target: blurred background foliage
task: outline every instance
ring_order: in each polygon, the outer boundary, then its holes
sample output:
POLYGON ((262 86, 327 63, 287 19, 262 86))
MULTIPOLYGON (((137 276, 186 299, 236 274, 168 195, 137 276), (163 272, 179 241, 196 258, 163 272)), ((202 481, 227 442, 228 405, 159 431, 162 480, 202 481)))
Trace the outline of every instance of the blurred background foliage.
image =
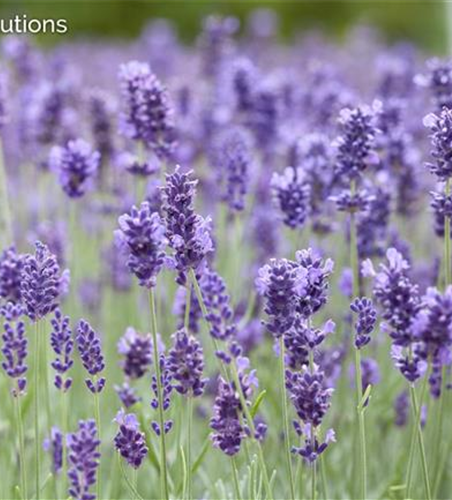
MULTIPOLYGON (((342 36, 353 23, 362 22, 379 27, 389 39, 413 39, 428 50, 445 53, 447 46, 447 2, 431 0, 376 0, 370 1, 344 0, 281 0, 277 1, 243 0, 204 1, 194 0, 143 0, 60 0, 42 1, 0 0, 0 17, 6 18, 17 13, 24 13, 33 17, 68 18, 71 36, 133 37, 138 34, 145 23, 155 17, 165 17, 174 21, 183 40, 191 41, 199 31, 202 17, 214 13, 233 15, 244 21, 251 10, 261 7, 271 8, 280 15, 280 35, 287 39, 307 28, 319 28, 338 36, 342 36)), ((52 41, 57 41, 58 36, 54 36, 52 41)))

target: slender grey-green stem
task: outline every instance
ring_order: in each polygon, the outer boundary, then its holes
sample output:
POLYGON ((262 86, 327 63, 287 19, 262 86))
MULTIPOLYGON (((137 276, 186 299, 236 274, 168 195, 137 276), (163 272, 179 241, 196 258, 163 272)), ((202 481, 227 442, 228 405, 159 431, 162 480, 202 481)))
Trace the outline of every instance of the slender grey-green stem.
POLYGON ((22 414, 19 395, 15 395, 13 396, 16 413, 16 422, 18 438, 19 446, 20 477, 21 491, 21 495, 23 500, 28 500, 27 485, 27 476, 26 471, 25 456, 24 433, 22 414))
POLYGON ((323 455, 319 457, 320 463, 320 470, 324 499, 327 500, 331 497, 329 497, 328 485, 326 475, 325 458, 323 455))
POLYGON ((35 491, 36 500, 40 500, 40 449, 39 420, 39 399, 40 373, 40 351, 41 335, 40 322, 39 320, 34 323, 35 329, 35 341, 34 364, 34 417, 35 451, 35 491))
MULTIPOLYGON (((356 399, 356 408, 359 431, 359 457, 358 461, 360 468, 360 499, 366 499, 367 491, 367 458, 366 449, 365 428, 364 413, 360 406, 362 394, 361 359, 360 349, 355 349, 355 377, 356 399)), ((350 250, 351 266, 353 274, 353 295, 355 298, 359 296, 359 261, 357 235, 355 212, 350 212, 350 250)), ((352 196, 356 190, 355 181, 351 181, 350 190, 352 196)))
POLYGON ((187 400, 187 410, 188 414, 187 423, 188 428, 187 437, 187 490, 187 499, 191 500, 192 496, 192 476, 191 472, 192 467, 191 460, 191 450, 192 432, 193 410, 193 398, 192 394, 189 394, 187 400))
POLYGON ((235 497, 236 500, 241 500, 240 489, 239 485, 237 469, 235 460, 234 456, 231 456, 230 459, 231 466, 233 478, 234 487, 235 497))
POLYGON ((184 318, 184 327, 187 333, 188 333, 189 323, 190 314, 191 300, 191 283, 189 283, 186 288, 186 296, 184 318))
MULTIPOLYGON (((243 411, 249 427, 251 435, 256 443, 258 451, 258 459, 268 500, 272 500, 273 496, 272 491, 261 444, 255 436, 255 429, 254 422, 249 410, 248 405, 244 396, 238 373, 237 367, 234 360, 233 360, 230 365, 231 374, 239 396, 243 411)), ((205 321, 207 322, 207 318, 208 312, 203 299, 201 290, 194 271, 191 268, 190 275, 201 310, 205 321)), ((229 377, 227 371, 221 362, 218 367, 228 381, 229 377)), ((215 351, 219 350, 218 341, 210 335, 214 345, 215 351)))
POLYGON ((163 410, 163 399, 161 375, 158 347, 157 330, 157 322, 155 306, 155 296, 154 289, 151 287, 149 294, 151 321, 151 331, 153 342, 153 352, 155 372, 157 388, 158 413, 160 432, 160 474, 161 496, 161 500, 169 500, 168 478, 167 474, 166 447, 165 424, 163 410))
POLYGON ((431 492, 428 474, 428 469, 426 456, 423 435, 421 426, 420 422, 420 418, 417 418, 421 411, 421 407, 418 403, 415 389, 413 383, 410 386, 410 392, 412 403, 413 418, 415 419, 415 424, 417 428, 418 443, 420 452, 423 475, 424 486, 426 498, 427 500, 431 500, 431 492))
MULTIPOLYGON (((129 477, 125 469, 122 461, 119 452, 117 453, 118 459, 118 461, 121 472, 121 474, 127 485, 131 493, 134 497, 135 498, 139 500, 143 500, 143 498, 139 493, 136 487, 129 477)), ((96 497, 99 499, 97 500, 100 500, 100 497, 96 497)))
POLYGON ((280 383, 282 414, 284 430, 284 443, 289 480, 290 494, 290 499, 295 500, 295 491, 290 444, 290 433, 289 420, 287 408, 287 394, 285 380, 285 348, 283 335, 281 335, 279 344, 280 350, 279 356, 280 372, 280 383))
MULTIPOLYGON (((100 442, 100 446, 102 446, 101 422, 100 411, 100 407, 99 394, 97 391, 97 376, 96 374, 94 384, 96 388, 96 392, 93 394, 94 398, 94 405, 96 425, 97 426, 98 438, 100 442)), ((99 471, 97 476, 96 489, 97 498, 100 499, 101 487, 101 470, 99 466, 99 471)))
POLYGON ((63 492, 66 492, 67 480, 67 456, 66 435, 69 429, 68 417, 69 393, 67 392, 63 392, 61 401, 62 409, 62 425, 61 427, 63 435, 62 465, 62 488, 63 492))

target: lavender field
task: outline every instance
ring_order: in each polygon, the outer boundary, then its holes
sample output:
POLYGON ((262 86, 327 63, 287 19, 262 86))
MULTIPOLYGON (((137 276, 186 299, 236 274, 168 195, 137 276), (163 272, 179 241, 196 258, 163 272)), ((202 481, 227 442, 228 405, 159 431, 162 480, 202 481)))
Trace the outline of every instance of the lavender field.
POLYGON ((356 25, 340 41, 309 30, 284 43, 279 41, 277 20, 271 11, 259 10, 241 25, 235 17, 206 16, 193 43, 181 42, 175 27, 164 19, 151 21, 134 41, 61 38, 50 47, 26 36, 4 36, 0 41, 0 305, 1 316, 0 431, 0 498, 32 500, 207 499, 448 499, 452 490, 451 380, 452 344, 452 62, 404 41, 390 44, 373 28, 356 25))

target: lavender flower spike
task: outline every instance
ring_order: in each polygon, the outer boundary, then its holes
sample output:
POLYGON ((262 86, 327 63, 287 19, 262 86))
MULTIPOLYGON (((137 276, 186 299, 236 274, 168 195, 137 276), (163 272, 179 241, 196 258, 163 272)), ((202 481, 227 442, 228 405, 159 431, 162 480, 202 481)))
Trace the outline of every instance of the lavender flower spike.
POLYGON ((351 303, 350 308, 354 313, 358 315, 355 325, 356 334, 355 339, 355 348, 360 349, 370 342, 370 335, 375 327, 377 317, 377 313, 370 299, 364 297, 362 298, 357 298, 351 303))
POLYGON ((427 166, 433 174, 437 176, 439 180, 446 180, 452 178, 452 163, 451 154, 452 148, 451 144, 452 140, 452 110, 444 107, 438 115, 432 113, 426 116, 423 121, 424 125, 431 131, 430 137, 432 146, 431 155, 435 161, 434 163, 428 163, 427 166))
POLYGON ((136 330, 131 327, 129 327, 118 343, 118 352, 124 356, 124 360, 121 362, 121 366, 126 376, 132 379, 136 379, 140 378, 148 371, 149 367, 152 363, 152 352, 153 348, 151 336, 149 335, 140 335, 136 330))
POLYGON ((20 284, 21 286, 21 272, 23 264, 23 257, 17 253, 14 247, 11 247, 4 250, 0 256, 0 297, 4 299, 8 302, 16 303, 20 301, 21 297, 20 284))
POLYGON ((148 452, 144 433, 140 432, 138 420, 134 414, 126 414, 122 408, 116 416, 115 421, 119 424, 119 429, 114 439, 115 447, 131 467, 138 469, 141 465, 143 460, 148 452))
POLYGON ((69 434, 67 439, 68 451, 68 459, 70 466, 68 473, 68 477, 70 484, 68 492, 70 496, 77 500, 95 500, 96 496, 90 492, 90 488, 96 484, 96 476, 99 465, 100 453, 98 449, 100 445, 95 420, 79 421, 77 433, 69 434))
POLYGON ((128 253, 127 265, 129 269, 138 279, 140 285, 148 288, 153 288, 156 284, 156 278, 164 263, 164 259, 165 255, 164 251, 167 244, 166 233, 165 227, 159 214, 155 212, 151 212, 151 205, 147 202, 143 202, 139 208, 133 206, 129 214, 122 215, 118 220, 120 229, 115 232, 119 245, 123 246, 128 253))
POLYGON ((50 252, 47 246, 38 241, 35 245, 36 250, 34 255, 28 254, 25 256, 21 275, 21 294, 27 316, 35 322, 41 319, 56 309, 60 290, 60 269, 55 255, 50 252))
POLYGON ((55 376, 54 383, 56 388, 64 392, 70 389, 72 382, 72 378, 69 377, 64 379, 63 377, 73 364, 72 353, 74 344, 68 316, 63 316, 60 310, 56 309, 54 317, 51 321, 52 329, 50 339, 51 345, 56 355, 55 361, 52 361, 51 365, 57 373, 55 376))
POLYGON ((90 145, 82 139, 78 139, 73 141, 69 141, 65 147, 55 147, 51 150, 49 164, 51 169, 58 175, 60 183, 65 193, 71 198, 81 198, 86 192, 90 183, 96 174, 100 163, 100 155, 97 151, 93 152, 90 145))
POLYGON ((99 373, 103 371, 105 367, 104 358, 102 353, 100 340, 96 333, 86 321, 80 320, 77 330, 77 335, 76 340, 79 353, 84 367, 88 372, 90 376, 94 377, 94 380, 86 379, 85 382, 89 390, 94 394, 101 392, 105 385, 105 377, 98 378, 99 373))

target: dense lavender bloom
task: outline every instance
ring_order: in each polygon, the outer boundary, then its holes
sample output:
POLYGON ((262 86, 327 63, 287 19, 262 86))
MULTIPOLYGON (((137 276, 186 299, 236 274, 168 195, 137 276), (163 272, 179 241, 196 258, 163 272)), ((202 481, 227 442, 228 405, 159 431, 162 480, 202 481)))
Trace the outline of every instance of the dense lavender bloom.
POLYGON ((43 243, 37 241, 35 244, 35 255, 29 254, 25 255, 21 275, 21 294, 27 316, 35 322, 41 319, 56 309, 60 290, 60 269, 56 258, 43 243))
POLYGON ((308 423, 316 427, 321 424, 324 417, 330 406, 330 399, 334 389, 326 387, 323 373, 317 366, 312 371, 306 367, 302 372, 294 372, 286 371, 286 386, 289 392, 290 397, 298 416, 304 423, 308 423))
POLYGON ((11 246, 3 251, 0 256, 0 297, 6 301, 16 303, 20 302, 21 296, 21 274, 23 263, 23 257, 15 251, 15 247, 11 246))
POLYGON ((114 388, 122 404, 125 408, 129 408, 141 400, 141 398, 137 396, 134 389, 126 382, 121 385, 115 385, 114 388))
POLYGON ((369 343, 371 339, 370 335, 374 330, 377 318, 377 312, 373 305, 371 300, 365 297, 361 298, 355 298, 349 307, 357 315, 357 319, 354 325, 356 334, 355 337, 355 347, 359 350, 369 343))
POLYGON ((4 358, 1 365, 4 370, 9 377, 17 381, 17 386, 11 390, 12 395, 16 397, 22 394, 25 390, 27 381, 25 375, 28 368, 26 364, 26 360, 28 352, 28 341, 25 334, 25 324, 21 318, 23 311, 22 306, 9 302, 1 308, 0 313, 4 318, 2 338, 3 344, 1 350, 4 358))
POLYGON ((101 344, 99 338, 91 327, 87 321, 80 320, 77 330, 76 340, 79 353, 84 367, 88 372, 90 376, 94 377, 94 381, 88 378, 84 380, 89 390, 93 393, 97 393, 101 392, 105 385, 105 378, 102 377, 98 378, 99 374, 103 371, 105 367, 104 358, 101 349, 101 344))
POLYGON ((245 206, 245 196, 248 190, 250 169, 252 160, 251 155, 251 146, 250 139, 245 130, 241 128, 231 128, 220 135, 214 147, 214 152, 219 171, 219 180, 225 184, 222 197, 228 204, 231 210, 242 211, 245 206))
POLYGON ((122 408, 118 413, 115 419, 119 426, 119 430, 115 436, 114 441, 115 447, 128 464, 135 469, 138 469, 141 465, 143 460, 147 454, 148 450, 144 433, 140 432, 140 428, 137 418, 134 414, 126 414, 122 408))
POLYGON ((70 326, 70 320, 68 316, 63 316, 60 310, 56 309, 54 317, 51 321, 52 330, 50 337, 51 346, 56 355, 55 361, 52 361, 51 365, 56 371, 54 382, 56 388, 65 392, 72 386, 72 377, 63 378, 68 370, 72 367, 73 363, 72 354, 74 343, 70 326))
POLYGON ((120 229, 115 232, 118 242, 128 253, 127 265, 130 271, 135 274, 139 281, 139 284, 147 288, 153 288, 156 284, 156 278, 164 263, 164 259, 165 255, 164 251, 167 244, 167 240, 165 236, 165 227, 159 214, 155 212, 151 212, 151 208, 149 202, 143 202, 139 208, 133 206, 129 214, 122 215, 119 219, 119 223, 120 229))
POLYGON ((142 142, 148 147, 160 158, 168 158, 172 155, 175 145, 175 130, 172 117, 173 113, 167 90, 151 71, 149 64, 132 61, 126 64, 121 65, 119 75, 121 89, 124 105, 124 110, 121 123, 121 132, 126 136, 142 142))
POLYGON ((312 424, 299 425, 301 423, 294 421, 294 427, 298 435, 299 436, 304 438, 304 446, 298 447, 292 447, 292 453, 297 453, 311 463, 315 462, 320 455, 324 452, 329 444, 336 441, 334 430, 330 429, 326 432, 324 440, 322 443, 312 430, 312 424))
MULTIPOLYGON (((159 358, 160 368, 163 406, 162 404, 162 408, 165 413, 169 409, 171 400, 170 399, 171 394, 174 387, 172 384, 172 374, 169 369, 167 359, 164 354, 160 354, 160 360, 159 358)), ((151 401, 151 406, 155 411, 159 408, 157 379, 155 373, 152 378, 151 388, 155 396, 151 401)), ((152 421, 151 425, 156 435, 160 436, 161 432, 160 424, 156 421, 152 421)), ((168 433, 171 429, 173 425, 173 420, 168 420, 164 422, 164 434, 168 433)))
POLYGON ((210 421, 210 426, 214 431, 211 435, 213 445, 218 448, 226 454, 232 456, 239 452, 242 440, 246 437, 245 431, 240 421, 241 406, 239 396, 233 385, 228 383, 220 377, 213 410, 213 415, 210 421))
POLYGON ((96 475, 99 465, 100 453, 99 451, 100 441, 98 437, 96 425, 94 420, 78 421, 78 431, 68 435, 67 441, 68 449, 68 459, 70 466, 68 473, 68 478, 70 482, 69 491, 69 495, 77 500, 95 500, 96 496, 90 492, 90 488, 96 484, 96 475))
POLYGON ((82 139, 69 141, 65 147, 55 147, 51 150, 49 164, 51 169, 58 175, 60 183, 65 193, 71 198, 80 198, 85 194, 98 169, 100 160, 100 155, 97 151, 93 152, 90 145, 82 139))
POLYGON ((451 157, 452 147, 452 110, 444 107, 438 115, 432 113, 426 116, 423 123, 431 132, 430 137, 432 148, 431 155, 434 159, 434 163, 427 163, 430 172, 437 176, 439 180, 444 181, 452 177, 452 161, 451 157))
MULTIPOLYGON (((442 226, 444 226, 444 217, 452 218, 452 195, 446 195, 445 193, 431 192, 432 199, 431 206, 435 213, 435 217, 442 222, 442 226)), ((444 236, 444 227, 442 227, 442 232, 444 236)))
POLYGON ((274 81, 263 81, 255 90, 252 107, 249 118, 249 125, 256 138, 258 145, 265 151, 273 148, 277 142, 278 126, 281 114, 280 96, 274 81))
POLYGON ((368 210, 371 204, 375 200, 375 196, 365 189, 361 189, 353 193, 349 190, 345 190, 341 191, 338 195, 328 198, 335 203, 338 211, 342 211, 350 213, 359 212, 364 212, 368 210))
POLYGON ((336 174, 340 177, 349 180, 355 180, 359 178, 364 170, 369 166, 378 163, 378 158, 374 150, 375 142, 375 138, 378 131, 375 125, 375 119, 380 107, 380 102, 375 102, 372 108, 365 106, 350 109, 346 108, 341 111, 339 122, 342 134, 336 140, 337 153, 336 164, 336 174))
POLYGON ((52 463, 52 470, 55 475, 57 475, 61 472, 63 465, 63 449, 65 445, 64 441, 64 437, 62 433, 58 427, 52 427, 50 437, 44 441, 44 449, 51 453, 52 463))
POLYGON ((257 71, 253 63, 250 59, 244 57, 234 61, 231 69, 232 75, 231 74, 232 85, 235 97, 237 111, 242 112, 248 112, 252 108, 253 102, 253 96, 257 75, 257 71))
POLYGON ((408 391, 405 390, 400 393, 396 397, 393 404, 395 415, 395 419, 394 421, 395 425, 401 427, 406 425, 408 421, 410 409, 410 404, 408 391))
POLYGON ((387 264, 381 264, 379 273, 375 272, 370 264, 368 272, 375 277, 374 288, 373 292, 377 301, 382 308, 382 317, 384 321, 382 324, 382 329, 388 332, 396 345, 408 347, 413 341, 412 331, 411 328, 413 319, 420 309, 420 300, 418 287, 411 282, 408 273, 410 267, 408 263, 400 253, 395 248, 391 248, 386 252, 387 264))
POLYGON ((210 325, 210 334, 216 339, 225 341, 234 336, 236 327, 235 324, 231 324, 233 313, 230 303, 230 298, 227 292, 226 285, 223 279, 219 274, 212 270, 206 269, 203 273, 200 281, 200 285, 204 302, 208 313, 206 319, 210 325))
POLYGON ((276 206, 281 213, 283 222, 292 229, 299 228, 304 226, 311 209, 310 202, 311 191, 305 171, 300 168, 287 167, 282 174, 274 173, 271 182, 274 201, 276 206))
POLYGON ((176 332, 173 336, 173 348, 169 351, 167 359, 168 368, 171 372, 174 383, 174 388, 181 394, 196 397, 202 395, 206 381, 202 377, 204 366, 203 350, 201 344, 192 336, 188 335, 184 328, 176 332))
POLYGON ((391 356, 394 362, 396 368, 398 368, 404 377, 411 383, 413 383, 424 375, 427 369, 427 364, 423 358, 423 354, 420 350, 419 344, 413 344, 413 352, 411 355, 399 345, 394 344, 391 349, 391 356))
POLYGON ((270 319, 265 323, 268 330, 277 338, 288 332, 294 323, 296 318, 296 311, 298 304, 298 297, 303 294, 306 283, 306 277, 307 271, 293 262, 285 259, 271 259, 269 263, 260 269, 256 282, 256 286, 259 293, 265 297, 265 306, 264 310, 270 319))
POLYGON ((327 295, 329 286, 328 279, 334 268, 334 262, 330 259, 323 259, 310 248, 296 252, 296 261, 302 268, 306 270, 305 283, 304 288, 297 305, 297 311, 303 318, 307 319, 321 309, 327 303, 327 295))
POLYGON ((452 109, 452 65, 450 61, 446 61, 435 58, 427 61, 427 65, 428 73, 425 75, 416 75, 415 79, 418 84, 429 89, 431 93, 433 102, 438 111, 446 107, 452 109))
POLYGON ((452 344, 452 286, 448 286, 443 294, 434 288, 429 288, 423 299, 423 307, 419 312, 413 322, 413 331, 416 338, 424 343, 427 355, 431 354, 434 358, 443 360, 443 363, 448 362, 450 355, 449 351, 452 344))
MULTIPOLYGON (((193 290, 190 294, 190 306, 189 313, 188 330, 193 333, 199 333, 199 324, 202 317, 202 311, 195 293, 193 290)), ((187 306, 187 288, 182 286, 178 288, 175 296, 175 300, 173 308, 173 313, 178 316, 179 319, 177 328, 181 329, 184 325, 185 309, 187 306)))
POLYGON ((134 328, 129 327, 121 338, 118 343, 118 352, 124 356, 124 360, 119 363, 126 376, 132 379, 137 379, 142 377, 148 370, 152 362, 152 355, 153 349, 152 340, 150 335, 140 335, 134 328))
POLYGON ((191 171, 183 174, 178 166, 174 173, 166 176, 166 184, 163 189, 164 217, 167 227, 169 243, 175 252, 176 267, 179 272, 178 283, 185 286, 186 272, 191 268, 196 270, 208 253, 214 249, 210 233, 210 219, 206 219, 195 213, 194 204, 195 188, 197 181, 190 180, 191 171))

